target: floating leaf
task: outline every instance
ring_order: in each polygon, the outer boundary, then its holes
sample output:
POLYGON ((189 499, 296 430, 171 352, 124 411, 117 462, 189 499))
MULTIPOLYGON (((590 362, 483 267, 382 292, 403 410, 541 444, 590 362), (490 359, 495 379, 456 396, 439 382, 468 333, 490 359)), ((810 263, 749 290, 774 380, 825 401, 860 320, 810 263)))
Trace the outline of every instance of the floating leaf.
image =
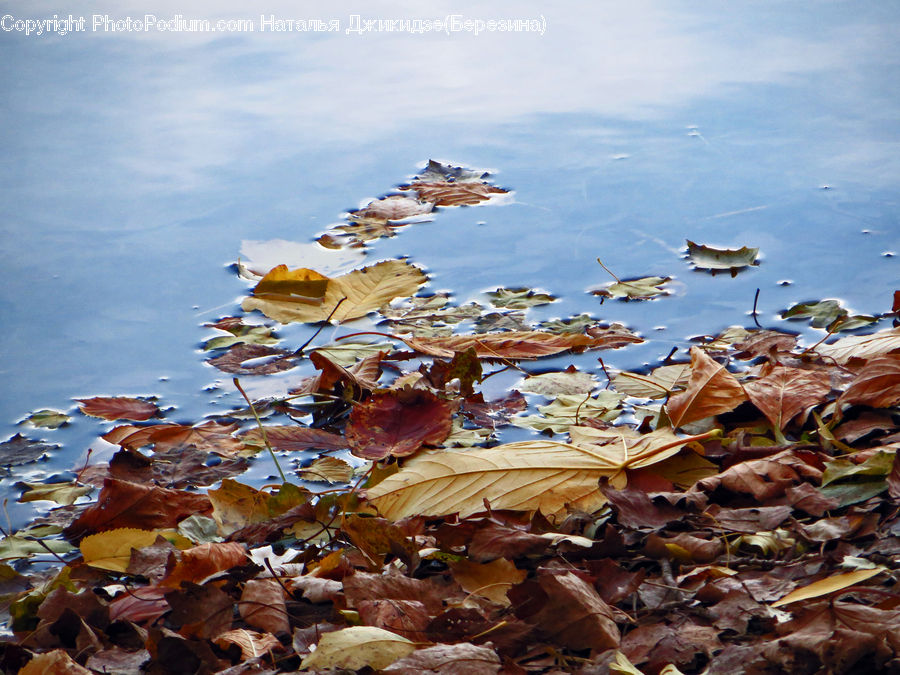
POLYGON ((758 248, 743 247, 739 249, 721 249, 697 244, 687 239, 688 252, 691 261, 697 268, 713 270, 730 270, 733 278, 741 268, 757 264, 758 248))
POLYGON ((146 421, 159 413, 159 409, 154 403, 136 398, 124 397, 95 397, 87 399, 76 399, 81 403, 79 407, 83 414, 113 421, 121 419, 126 419, 138 421, 146 421))
POLYGON ((815 346, 815 351, 822 356, 833 360, 842 366, 854 358, 866 360, 900 351, 900 327, 880 331, 870 335, 846 337, 829 344, 815 346))
POLYGON ((725 368, 696 347, 691 347, 691 378, 686 391, 670 398, 666 408, 673 427, 679 427, 694 421, 733 410, 742 402, 748 398, 740 384, 725 368))
POLYGON ((580 395, 584 396, 591 392, 598 384, 592 374, 573 370, 553 372, 530 376, 516 384, 515 388, 522 392, 538 394, 550 397, 558 395, 580 395))
POLYGON ((329 279, 321 303, 309 304, 256 296, 246 298, 241 305, 245 311, 258 310, 280 323, 325 321, 334 310, 332 320, 338 322, 359 318, 384 305, 397 297, 412 296, 426 280, 424 273, 416 267, 402 260, 389 260, 329 279))
POLYGON ((634 300, 649 299, 661 295, 667 295, 671 292, 661 286, 670 280, 669 277, 653 276, 628 280, 622 280, 606 285, 602 289, 593 291, 593 294, 606 298, 636 299, 634 300))
MULTIPOLYGON (((264 426, 266 438, 273 449, 284 452, 295 452, 308 450, 313 448, 325 451, 340 450, 348 447, 347 441, 340 435, 318 429, 296 425, 286 426, 264 426)), ((244 443, 262 450, 265 446, 260 429, 256 427, 250 429, 240 436, 244 443)))
POLYGON ((237 344, 272 345, 278 343, 279 339, 273 335, 272 330, 266 326, 251 326, 243 325, 236 329, 231 331, 232 335, 215 337, 208 340, 204 343, 203 348, 206 351, 227 348, 237 344))
POLYGON ((295 354, 287 350, 256 344, 238 344, 233 346, 222 355, 208 359, 207 362, 220 370, 229 373, 243 375, 265 375, 280 372, 294 368, 297 364, 295 354))
POLYGON ((553 296, 545 293, 537 292, 531 289, 525 288, 505 288, 501 287, 496 290, 485 294, 490 298, 490 303, 496 307, 514 310, 527 309, 531 307, 552 303, 557 299, 553 296))
POLYGON ((0 444, 0 466, 16 466, 30 463, 59 448, 59 445, 45 443, 29 439, 17 434, 0 444))
MULTIPOLYGON (((571 334, 559 335, 537 331, 529 331, 428 338, 401 338, 411 349, 427 355, 450 359, 455 353, 474 348, 479 358, 520 360, 537 358, 570 350, 579 351, 588 348, 600 348, 609 347, 611 341, 616 341, 616 346, 620 346, 618 333, 612 340, 581 334, 571 334)), ((641 342, 640 338, 634 337, 633 342, 641 342)))
POLYGON ((836 575, 811 583, 788 594, 772 604, 771 607, 778 607, 800 601, 819 597, 849 588, 887 570, 884 566, 879 566, 872 569, 867 569, 836 575))
POLYGON ((664 398, 678 390, 684 390, 691 378, 691 368, 689 364, 675 364, 656 368, 648 374, 624 371, 613 377, 612 382, 615 389, 624 394, 640 398, 659 399, 664 398))
POLYGON ((32 413, 24 420, 33 426, 42 428, 55 429, 69 422, 71 417, 61 412, 47 409, 43 409, 32 413))
POLYGON ((339 630, 323 634, 318 643, 316 650, 305 657, 300 664, 300 669, 324 670, 334 668, 340 668, 354 671, 367 667, 377 670, 385 668, 395 661, 415 651, 416 647, 413 642, 392 632, 374 626, 353 626, 339 630))
POLYGON ((387 342, 372 343, 364 342, 355 342, 348 340, 341 340, 340 342, 332 343, 321 347, 317 347, 314 351, 322 353, 335 363, 345 367, 353 366, 358 361, 380 354, 388 354, 394 350, 394 345, 387 342))
POLYGON ((485 499, 492 508, 542 512, 548 515, 561 515, 569 507, 591 512, 601 507, 606 501, 598 487, 600 477, 616 477, 627 467, 647 466, 670 456, 698 437, 679 438, 670 433, 656 432, 637 439, 603 438, 604 444, 588 448, 545 440, 526 441, 466 451, 435 451, 422 453, 406 461, 400 470, 367 490, 367 497, 385 517, 395 520, 412 515, 437 516, 458 513, 463 517, 485 510, 485 499))
POLYGON ((762 378, 743 382, 743 387, 750 400, 769 420, 775 429, 782 430, 800 412, 824 402, 826 395, 832 390, 828 374, 822 371, 806 370, 780 366, 776 366, 762 378))
POLYGON ((558 433, 562 433, 568 430, 570 426, 575 425, 590 419, 609 422, 617 418, 621 412, 618 408, 624 396, 610 390, 600 391, 596 397, 587 397, 583 395, 561 395, 548 405, 539 406, 540 416, 535 415, 511 418, 511 423, 517 426, 535 429, 539 431, 549 430, 558 433))
POLYGON ((838 300, 828 300, 796 304, 782 313, 782 317, 788 319, 798 319, 809 318, 812 326, 816 328, 825 328, 830 332, 846 331, 853 330, 868 325, 877 321, 876 317, 871 316, 855 315, 851 316, 848 311, 841 306, 838 300))
POLYGON ((401 195, 390 195, 383 198, 369 202, 364 208, 349 213, 349 219, 377 219, 389 221, 397 221, 429 213, 433 210, 434 204, 426 201, 422 201, 401 195))
POLYGON ((452 406, 430 392, 415 390, 373 394, 369 399, 353 408, 344 434, 353 454, 368 459, 380 460, 388 456, 406 456, 412 454, 424 444, 438 445, 450 434, 452 406))
POLYGON ((415 191, 420 200, 433 203, 437 206, 455 206, 474 205, 490 199, 496 195, 508 193, 503 189, 485 183, 467 182, 424 182, 416 181, 408 186, 400 186, 401 190, 415 191))
POLYGON ((548 332, 557 334, 566 333, 584 333, 586 329, 597 325, 599 321, 587 314, 581 314, 565 319, 557 319, 542 321, 537 325, 540 329, 548 332))
POLYGON ((19 502, 28 502, 42 500, 48 500, 64 505, 71 505, 80 497, 89 493, 94 489, 90 486, 80 485, 74 482, 54 483, 49 484, 21 482, 16 484, 17 487, 26 487, 26 492, 20 497, 19 502))
POLYGON ((315 459, 311 464, 299 470, 297 474, 301 479, 312 482, 344 483, 348 482, 352 478, 354 469, 351 465, 342 459, 327 456, 315 459))

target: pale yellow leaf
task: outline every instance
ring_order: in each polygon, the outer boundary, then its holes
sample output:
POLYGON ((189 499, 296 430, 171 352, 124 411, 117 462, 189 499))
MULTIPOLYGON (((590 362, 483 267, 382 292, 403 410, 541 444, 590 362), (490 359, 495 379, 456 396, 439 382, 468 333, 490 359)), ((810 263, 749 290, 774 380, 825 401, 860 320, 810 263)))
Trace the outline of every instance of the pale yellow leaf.
MULTIPOLYGON (((80 544, 80 549, 85 562, 88 566, 124 573, 129 566, 132 550, 144 548, 153 544, 162 532, 129 528, 120 528, 91 535, 83 539, 80 544)), ((184 537, 177 535, 183 544, 191 545, 184 537)))
POLYGON ((804 600, 820 597, 852 586, 873 577, 882 572, 888 570, 883 565, 872 569, 857 570, 852 572, 835 575, 812 583, 804 587, 795 590, 773 603, 771 607, 777 607, 804 600))
POLYGON ((833 360, 842 365, 848 362, 851 358, 868 359, 898 351, 900 351, 900 327, 896 327, 879 331, 873 334, 861 336, 849 336, 838 340, 832 344, 818 345, 814 351, 822 356, 833 360))
POLYGON ((301 669, 323 670, 333 668, 341 668, 354 671, 368 666, 376 670, 382 670, 395 661, 415 651, 416 647, 413 642, 392 632, 377 627, 367 626, 353 626, 339 630, 323 634, 315 650, 304 658, 300 665, 301 669))
POLYGON ((683 389, 690 379, 691 369, 689 364, 684 363, 658 367, 648 374, 624 371, 613 377, 612 384, 617 391, 634 397, 655 399, 664 398, 677 389, 683 389))

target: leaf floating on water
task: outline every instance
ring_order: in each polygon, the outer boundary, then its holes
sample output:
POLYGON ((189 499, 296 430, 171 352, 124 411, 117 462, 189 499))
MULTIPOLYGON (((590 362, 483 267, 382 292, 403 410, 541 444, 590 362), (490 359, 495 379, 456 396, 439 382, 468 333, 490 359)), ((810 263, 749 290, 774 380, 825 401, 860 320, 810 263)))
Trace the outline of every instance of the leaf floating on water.
POLYGON ((658 367, 648 374, 623 371, 612 378, 612 385, 618 391, 630 396, 641 398, 658 399, 665 398, 676 391, 683 390, 690 380, 691 374, 690 364, 683 363, 658 367))
POLYGON ((607 298, 640 300, 648 299, 662 295, 667 295, 671 292, 661 286, 671 279, 668 277, 652 276, 627 280, 621 280, 607 285, 602 289, 594 291, 592 294, 607 298))
POLYGON ((367 206, 349 214, 349 219, 378 219, 388 221, 397 221, 429 213, 433 210, 434 204, 426 201, 422 201, 401 195, 392 195, 380 199, 371 201, 367 206))
POLYGON ((265 375, 288 370, 294 368, 297 364, 293 353, 287 350, 275 348, 263 345, 247 344, 236 344, 222 355, 208 359, 208 363, 225 372, 242 375, 265 375))
POLYGON ((348 483, 352 477, 354 469, 348 462, 338 458, 325 456, 317 458, 308 466, 297 471, 298 477, 304 480, 312 482, 327 482, 333 484, 348 483))
POLYGON ((587 395, 597 386, 597 382, 591 373, 579 372, 574 369, 560 372, 553 372, 530 376, 515 386, 519 391, 547 396, 568 395, 587 395))
POLYGON ((815 328, 823 328, 831 332, 846 331, 853 330, 868 325, 877 321, 876 317, 871 316, 855 315, 851 316, 847 310, 841 306, 840 302, 832 299, 827 300, 796 304, 782 313, 782 318, 789 319, 810 319, 810 325, 815 328))
POLYGON ((730 270, 732 277, 736 276, 739 270, 748 266, 756 265, 759 249, 745 246, 739 249, 721 249, 695 243, 687 239, 688 254, 691 261, 697 268, 712 270, 730 270))
POLYGON ((545 293, 537 292, 531 289, 525 288, 505 288, 501 287, 496 290, 485 294, 491 298, 490 303, 498 308, 513 309, 525 309, 536 306, 544 305, 556 301, 555 297, 545 293))
POLYGON ((83 414, 112 421, 122 419, 141 421, 146 421, 158 414, 160 410, 154 403, 136 398, 124 397, 96 397, 87 399, 76 399, 82 405, 78 406, 83 414))
POLYGON ((410 348, 423 354, 445 358, 451 358, 456 352, 465 351, 470 348, 474 348, 479 358, 516 360, 537 358, 570 350, 577 351, 593 348, 614 348, 628 342, 641 342, 642 340, 630 333, 626 336, 617 331, 614 335, 607 336, 602 334, 596 337, 583 334, 564 334, 560 335, 539 331, 514 331, 509 332, 474 335, 457 335, 448 337, 420 338, 401 338, 410 348))
POLYGON ((427 279, 420 269, 402 260, 388 260, 328 280, 320 304, 310 304, 258 296, 248 297, 243 301, 242 308, 246 311, 258 310, 280 323, 325 321, 331 315, 331 321, 340 322, 362 317, 398 297, 412 296, 427 279))
POLYGON ((42 409, 32 413, 24 420, 33 426, 42 428, 55 429, 68 423, 71 419, 71 417, 61 412, 48 409, 42 409))
POLYGON ((606 390, 593 397, 587 397, 583 395, 560 395, 550 404, 537 407, 541 414, 512 418, 511 423, 516 426, 534 429, 540 431, 552 431, 556 433, 564 433, 573 425, 583 423, 588 420, 598 420, 608 422, 615 420, 621 412, 619 408, 623 396, 618 393, 606 390))

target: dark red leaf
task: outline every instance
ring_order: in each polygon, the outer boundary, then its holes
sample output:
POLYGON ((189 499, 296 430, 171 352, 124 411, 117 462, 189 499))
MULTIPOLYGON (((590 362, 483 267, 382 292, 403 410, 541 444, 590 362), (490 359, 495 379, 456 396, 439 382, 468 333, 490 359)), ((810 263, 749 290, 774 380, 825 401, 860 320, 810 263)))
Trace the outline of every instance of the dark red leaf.
POLYGON ((76 399, 82 404, 78 407, 84 414, 108 420, 126 419, 140 421, 145 421, 153 417, 159 412, 159 408, 151 402, 129 397, 96 397, 85 399, 76 399))

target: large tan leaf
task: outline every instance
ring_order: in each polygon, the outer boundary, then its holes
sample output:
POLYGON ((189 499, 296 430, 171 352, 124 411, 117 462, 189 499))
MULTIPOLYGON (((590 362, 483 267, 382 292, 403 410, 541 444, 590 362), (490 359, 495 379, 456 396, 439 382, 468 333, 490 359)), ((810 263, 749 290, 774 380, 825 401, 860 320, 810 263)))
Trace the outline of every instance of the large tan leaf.
POLYGON ((606 502, 598 487, 599 479, 604 476, 614 479, 624 468, 645 466, 669 457, 697 437, 677 438, 670 432, 655 432, 634 440, 619 436, 602 439, 607 444, 585 447, 544 440, 525 441, 463 452, 439 451, 422 453, 408 460, 401 470, 367 490, 367 497, 386 518, 397 519, 412 515, 437 516, 458 513, 464 517, 485 509, 484 500, 488 501, 492 508, 542 512, 548 515, 564 514, 567 505, 587 511, 596 510, 606 502))
POLYGON ((747 400, 747 396, 740 384, 723 366, 715 361, 702 350, 696 347, 691 347, 691 379, 685 392, 672 397, 667 404, 666 408, 673 427, 678 427, 704 418, 733 410, 742 402, 747 400))
POLYGON ((415 644, 406 638, 381 628, 369 626, 353 626, 336 631, 323 634, 315 651, 305 657, 300 664, 301 669, 325 670, 331 668, 342 668, 355 671, 368 666, 377 670, 383 669, 398 659, 416 650, 415 644))
POLYGON ((426 280, 425 274, 418 268, 402 260, 388 260, 328 280, 320 304, 310 304, 306 301, 275 299, 265 292, 261 298, 257 293, 243 301, 242 308, 246 311, 258 310, 280 323, 325 321, 340 302, 331 320, 339 322, 359 318, 399 297, 412 296, 426 280))
MULTIPOLYGON (((559 335, 538 331, 513 331, 475 335, 460 335, 441 337, 401 338, 410 348, 421 353, 442 358, 452 358, 455 353, 474 348, 479 358, 513 359, 531 359, 554 354, 569 350, 581 351, 586 348, 602 348, 608 346, 609 342, 601 337, 594 337, 583 334, 569 334, 559 335)), ((634 342, 642 341, 635 336, 634 342)))
POLYGON ((743 387, 750 400, 769 420, 775 428, 781 430, 799 413, 822 402, 831 389, 830 380, 826 372, 776 366, 761 379, 744 382, 743 387))
POLYGON ((613 377, 612 384, 617 391, 631 396, 654 399, 664 398, 677 389, 685 388, 690 379, 691 369, 689 364, 684 363, 658 367, 648 374, 625 371, 613 377))
POLYGON ((815 348, 816 352, 824 357, 833 359, 839 364, 846 364, 851 358, 868 359, 900 351, 900 327, 895 328, 882 330, 870 335, 845 337, 831 344, 820 345, 815 348))

